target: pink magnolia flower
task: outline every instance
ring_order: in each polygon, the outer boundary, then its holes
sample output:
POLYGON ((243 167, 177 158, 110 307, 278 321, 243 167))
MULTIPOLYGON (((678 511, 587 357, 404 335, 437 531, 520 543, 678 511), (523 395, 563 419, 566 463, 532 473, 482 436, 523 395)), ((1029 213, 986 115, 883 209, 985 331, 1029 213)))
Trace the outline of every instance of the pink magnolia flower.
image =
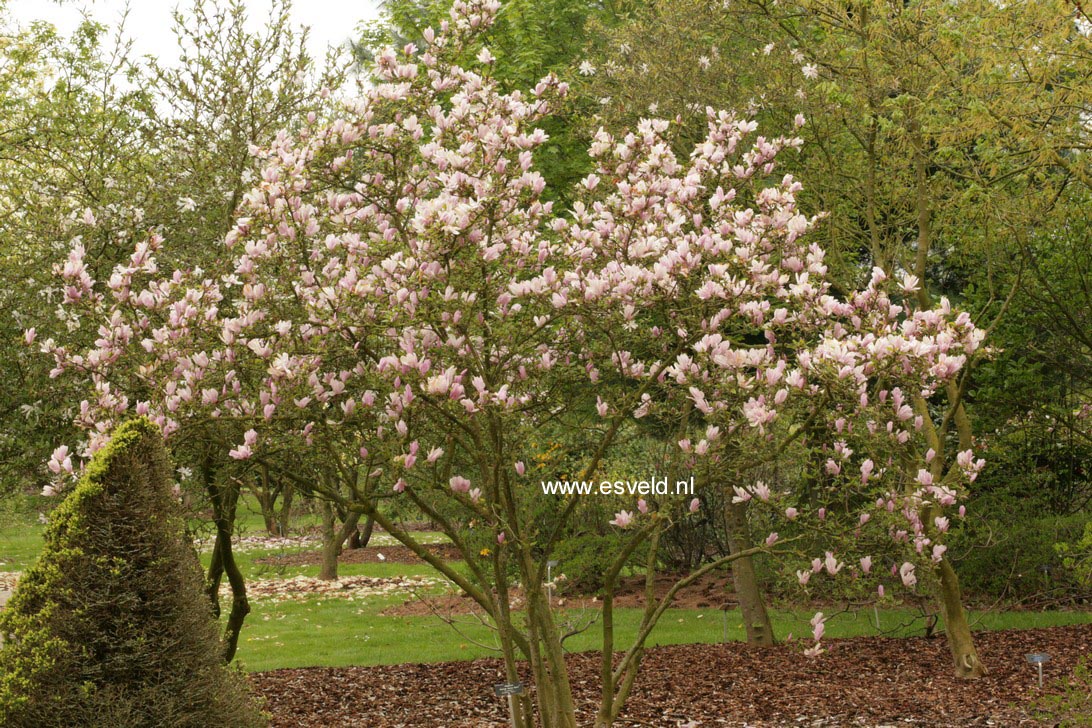
POLYGON ((696 513, 700 508, 701 503, 699 498, 693 498, 689 505, 689 511, 692 513, 696 513))
POLYGON ((61 445, 54 450, 48 463, 48 467, 50 471, 56 474, 65 473, 71 474, 73 471, 73 466, 71 457, 69 453, 69 448, 65 445, 61 445))
POLYGON ((771 489, 762 481, 758 481, 754 487, 753 492, 756 497, 763 502, 767 502, 771 496, 771 489))
POLYGON ((838 561, 832 552, 828 551, 825 556, 823 564, 829 574, 832 575, 836 574, 843 568, 844 564, 838 561))
POLYGON ((825 631, 825 616, 823 612, 817 612, 810 621, 813 628, 812 636, 815 641, 818 642, 822 639, 825 631))
POLYGON ((632 513, 625 510, 616 513, 614 519, 610 521, 610 524, 623 528, 627 528, 633 521, 634 517, 632 513))
POLYGON ((229 456, 238 460, 246 460, 253 456, 253 447, 256 443, 257 439, 257 432, 251 428, 244 435, 244 443, 238 447, 234 448, 229 451, 229 456))
POLYGON ((452 491, 459 493, 468 493, 471 486, 471 481, 468 479, 460 475, 450 477, 449 481, 449 485, 452 491))
POLYGON ((872 459, 866 459, 862 464, 860 469, 861 473, 861 483, 866 485, 875 467, 872 459))
POLYGON ((917 582, 917 578, 915 574, 915 568, 913 564, 905 561, 899 569, 899 575, 905 586, 912 588, 917 582))

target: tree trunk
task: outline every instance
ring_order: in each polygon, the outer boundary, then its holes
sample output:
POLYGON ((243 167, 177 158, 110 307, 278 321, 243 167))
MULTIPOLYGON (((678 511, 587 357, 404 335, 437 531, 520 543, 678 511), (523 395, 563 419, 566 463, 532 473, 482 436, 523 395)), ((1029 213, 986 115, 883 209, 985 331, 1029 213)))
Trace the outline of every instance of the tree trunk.
POLYGON ((337 510, 326 500, 323 504, 323 536, 322 557, 319 578, 326 580, 336 580, 338 576, 338 558, 345 543, 352 533, 356 531, 360 516, 360 512, 349 512, 339 529, 338 524, 337 510))
POLYGON ((251 487, 251 491, 258 502, 266 531, 271 535, 277 535, 276 513, 275 509, 277 493, 271 481, 268 467, 263 465, 260 472, 259 481, 251 487))
MULTIPOLYGON (((764 596, 758 581, 753 560, 749 555, 731 561, 733 581, 739 602, 748 643, 766 646, 775 645, 775 639, 769 615, 765 605, 764 596)), ((730 553, 734 554, 752 548, 752 544, 747 521, 746 504, 741 503, 727 505, 727 519, 729 530, 729 543, 730 553)))
POLYGON ((324 501, 322 505, 323 522, 322 527, 322 558, 319 576, 318 578, 324 580, 337 580, 338 556, 340 551, 341 541, 338 537, 336 525, 337 521, 335 510, 328 501, 324 501))
POLYGON ((577 728, 574 703, 558 627, 554 622, 543 587, 539 584, 532 589, 526 589, 528 626, 532 637, 532 665, 535 675, 536 696, 542 725, 552 728, 577 728))
MULTIPOLYGON (((519 676, 517 670, 517 654, 514 636, 516 629, 512 622, 510 607, 510 598, 505 577, 505 569, 502 551, 499 548, 493 551, 491 562, 494 575, 496 579, 497 611, 495 621, 505 667, 505 679, 510 685, 519 682, 519 676)), ((529 692, 525 690, 516 700, 509 700, 510 723, 513 728, 534 728, 533 710, 529 692)))
POLYGON ((201 471, 213 509, 216 532, 214 549, 207 576, 206 587, 214 615, 219 618, 221 614, 219 599, 219 586, 222 578, 226 575, 231 589, 232 604, 224 630, 223 644, 223 660, 229 664, 235 655, 242 627, 250 608, 243 575, 234 558, 231 541, 236 513, 239 491, 237 485, 221 486, 216 482, 214 470, 207 462, 201 471))
POLYGON ((373 516, 367 516, 364 523, 363 529, 353 529, 350 535, 348 543, 348 548, 353 549, 366 548, 370 541, 374 528, 375 521, 373 516))
POLYGON ((949 647, 952 655, 956 676, 962 678, 978 678, 987 675, 987 670, 978 657, 970 630, 962 604, 961 593, 956 573, 948 560, 944 558, 935 568, 939 581, 939 593, 949 647))
MULTIPOLYGON (((986 674, 986 669, 979 660, 962 605, 960 589, 957 576, 947 559, 942 559, 935 569, 938 577, 941 608, 945 618, 945 627, 955 666, 956 676, 964 678, 977 678, 986 674)), ((924 309, 930 305, 930 297, 927 285, 927 263, 932 240, 931 231, 931 203, 923 141, 917 133, 918 127, 916 122, 913 127, 915 144, 918 150, 915 162, 918 227, 918 237, 915 261, 915 273, 921 282, 917 295, 919 305, 924 309)), ((954 381, 949 381, 945 388, 962 449, 969 449, 973 443, 971 423, 962 404, 959 388, 954 381)), ((942 474, 945 431, 938 433, 932 433, 933 447, 939 457, 935 457, 932 473, 936 481, 942 474)), ((928 411, 924 401, 919 401, 914 404, 920 413, 928 419, 928 411)), ((925 523, 934 522, 931 516, 925 523)))
POLYGON ((292 505, 295 489, 291 482, 285 482, 282 492, 281 499, 281 506, 277 518, 278 535, 282 537, 286 537, 289 531, 292 505))
POLYGON ((264 488, 255 488, 253 492, 259 504, 263 520, 264 527, 268 534, 275 536, 279 535, 277 531, 276 515, 274 507, 273 498, 270 492, 264 488))

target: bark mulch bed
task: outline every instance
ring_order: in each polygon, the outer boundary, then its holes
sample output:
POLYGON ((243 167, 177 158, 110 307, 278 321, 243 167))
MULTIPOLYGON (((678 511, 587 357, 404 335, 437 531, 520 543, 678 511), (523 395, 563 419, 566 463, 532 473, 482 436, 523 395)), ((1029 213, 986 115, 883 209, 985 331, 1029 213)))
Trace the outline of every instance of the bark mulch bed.
MULTIPOLYGON (((977 646, 991 674, 977 681, 962 681, 950 676, 949 656, 944 638, 859 638, 829 641, 828 652, 811 661, 800 654, 800 645, 784 644, 768 650, 741 644, 668 646, 650 649, 619 726, 727 726, 911 726, 934 728, 1041 725, 1031 717, 1030 704, 1038 694, 1032 668, 1025 661, 1026 653, 1045 652, 1052 656, 1044 671, 1046 683, 1070 678, 1079 657, 1092 655, 1092 625, 977 633, 977 646)), ((273 727, 364 726, 371 728, 502 728, 507 725, 505 702, 493 695, 492 685, 504 681, 500 660, 484 659, 477 661, 366 667, 288 669, 250 675, 273 717, 273 727)), ((593 652, 568 656, 581 725, 590 725, 596 696, 598 663, 593 652)))

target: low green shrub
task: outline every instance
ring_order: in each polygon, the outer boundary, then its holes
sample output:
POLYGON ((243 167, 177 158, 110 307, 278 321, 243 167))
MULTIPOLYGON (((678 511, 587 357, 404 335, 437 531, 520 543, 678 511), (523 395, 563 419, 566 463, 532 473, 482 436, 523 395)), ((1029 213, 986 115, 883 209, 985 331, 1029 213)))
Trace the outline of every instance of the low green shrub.
POLYGON ((1060 543, 1077 544, 1082 537, 1089 520, 1088 514, 1053 515, 1023 514, 1017 509, 1004 513, 984 513, 981 518, 972 518, 954 533, 949 541, 949 551, 965 594, 972 599, 1031 605, 1086 603, 1092 596, 1092 584, 1082 581, 1072 562, 1068 563, 1055 546, 1060 543))
POLYGON ((554 571, 555 577, 559 572, 565 575, 564 589, 567 593, 598 594, 605 585, 604 577, 622 547, 621 540, 617 534, 583 534, 570 537, 562 541, 554 550, 553 558, 558 561, 558 567, 554 571))

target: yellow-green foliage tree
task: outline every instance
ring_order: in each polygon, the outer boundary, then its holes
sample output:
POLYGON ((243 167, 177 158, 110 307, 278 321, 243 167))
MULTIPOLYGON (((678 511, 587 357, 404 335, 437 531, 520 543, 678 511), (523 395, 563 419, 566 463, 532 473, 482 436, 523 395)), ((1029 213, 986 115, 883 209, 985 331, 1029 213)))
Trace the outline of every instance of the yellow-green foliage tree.
POLYGON ((51 516, 41 557, 24 575, 0 621, 0 724, 12 728, 45 728, 49 726, 256 726, 265 723, 240 673, 223 665, 219 635, 203 588, 201 569, 172 495, 170 472, 159 429, 143 418, 122 424, 89 464, 80 482, 51 516))
MULTIPOLYGON (((677 118, 675 135, 683 146, 701 125, 705 106, 739 108, 778 130, 798 113, 807 119, 801 156, 786 167, 806 182, 801 206, 829 214, 814 232, 829 252, 835 277, 851 289, 873 266, 910 272, 920 280, 917 305, 928 306, 938 294, 959 296, 974 289, 979 310, 975 318, 994 325, 1005 316, 1035 254, 1031 242, 1071 234, 1073 218, 1083 216, 1089 183, 1087 110, 1092 99, 1092 25, 1077 4, 1060 0, 1030 2, 845 0, 740 0, 722 4, 693 0, 673 0, 648 6, 628 24, 611 32, 606 54, 589 59, 585 90, 602 104, 598 122, 613 128, 632 123, 632 117, 653 114, 677 118)), ((948 471, 955 453, 971 446, 984 429, 966 399, 974 366, 932 401, 914 403, 927 424, 936 478, 948 471)), ((946 559, 937 568, 936 581, 959 675, 976 676, 983 672, 961 614, 958 582, 946 559)))

